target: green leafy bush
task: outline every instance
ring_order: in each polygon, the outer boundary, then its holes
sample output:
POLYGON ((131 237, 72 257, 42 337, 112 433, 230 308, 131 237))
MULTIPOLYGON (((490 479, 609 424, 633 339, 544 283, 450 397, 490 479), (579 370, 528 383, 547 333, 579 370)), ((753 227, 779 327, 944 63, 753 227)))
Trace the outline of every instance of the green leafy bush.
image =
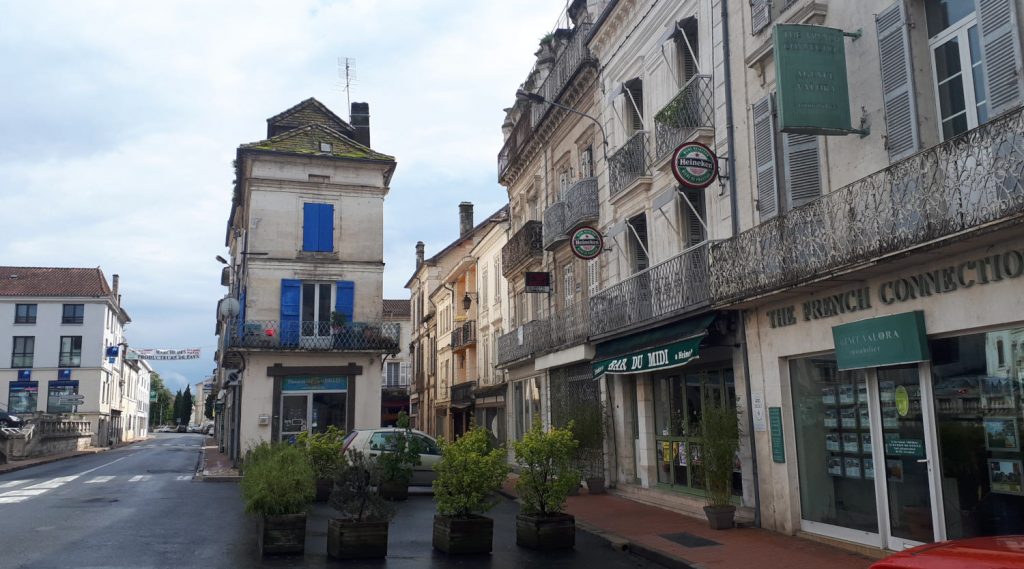
POLYGON ((352 450, 347 453, 346 459, 336 471, 334 478, 334 484, 330 499, 330 505, 337 510, 348 521, 358 522, 371 521, 389 521, 396 512, 376 491, 382 480, 382 470, 379 462, 366 457, 362 452, 352 450))
POLYGON ((565 505, 566 498, 573 487, 579 485, 580 473, 574 467, 573 462, 575 451, 579 443, 574 437, 572 431, 573 423, 564 429, 553 428, 545 433, 540 421, 536 420, 531 428, 520 441, 513 443, 516 459, 521 469, 516 486, 521 500, 523 512, 542 516, 561 512, 565 505))
POLYGON ((246 513, 264 516, 272 516, 302 513, 315 497, 315 474, 303 450, 295 446, 283 443, 270 444, 265 442, 249 450, 244 465, 244 476, 241 483, 241 487, 246 513))
POLYGON ((341 466, 343 459, 343 451, 345 432, 332 425, 327 428, 326 432, 310 434, 306 432, 298 434, 295 445, 304 450, 317 478, 321 480, 333 478, 337 470, 341 466))
POLYGON ((399 415, 397 423, 402 430, 390 433, 387 438, 387 447, 381 453, 377 460, 382 470, 382 477, 384 481, 408 484, 413 474, 413 469, 421 464, 421 446, 418 439, 411 436, 408 417, 403 411, 399 415))
POLYGON ((701 466, 704 472, 706 497, 709 506, 727 506, 731 504, 731 495, 732 477, 735 465, 735 459, 739 444, 740 428, 737 408, 706 402, 702 413, 701 424, 703 438, 701 445, 701 466))
POLYGON ((453 443, 442 443, 442 459, 436 467, 437 475, 433 487, 439 513, 445 516, 465 518, 475 514, 482 514, 495 505, 493 494, 501 485, 509 471, 504 450, 491 445, 489 432, 483 427, 474 427, 453 443))

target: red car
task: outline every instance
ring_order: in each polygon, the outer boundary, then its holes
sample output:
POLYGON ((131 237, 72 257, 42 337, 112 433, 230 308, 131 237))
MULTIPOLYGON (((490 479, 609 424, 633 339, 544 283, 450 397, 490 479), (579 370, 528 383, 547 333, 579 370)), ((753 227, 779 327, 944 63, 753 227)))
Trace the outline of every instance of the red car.
POLYGON ((869 569, 1024 569, 1024 535, 1012 536, 983 537, 941 542, 923 545, 897 553, 873 564, 869 569))

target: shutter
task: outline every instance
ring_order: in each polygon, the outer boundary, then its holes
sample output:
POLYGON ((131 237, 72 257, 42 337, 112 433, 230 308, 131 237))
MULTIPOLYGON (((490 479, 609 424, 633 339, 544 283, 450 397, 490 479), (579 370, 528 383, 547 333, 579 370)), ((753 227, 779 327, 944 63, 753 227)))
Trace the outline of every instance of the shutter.
POLYGON ((775 165, 776 161, 775 152, 775 127, 772 115, 771 96, 766 96, 752 106, 754 137, 754 149, 756 169, 757 201, 757 208, 761 223, 777 215, 778 211, 778 196, 775 165))
POLYGON ((819 154, 819 141, 817 136, 783 133, 784 177, 788 209, 799 207, 821 196, 821 172, 819 154))
POLYGON ((626 87, 626 99, 627 113, 630 119, 631 134, 644 130, 643 115, 643 92, 642 81, 639 79, 633 79, 626 87))
POLYGON ((631 229, 633 248, 634 272, 638 272, 644 270, 649 267, 647 229, 645 216, 639 216, 627 222, 631 225, 631 229))
POLYGON ((771 0, 751 0, 751 22, 752 34, 757 34, 764 29, 771 23, 772 9, 772 5, 771 0))
POLYGON ((406 362, 402 362, 400 372, 400 385, 404 386, 409 385, 409 366, 410 364, 406 362))
POLYGON ((687 247, 693 246, 706 240, 705 230, 701 220, 706 218, 705 206, 702 191, 689 189, 686 192, 686 196, 693 208, 684 203, 680 204, 684 210, 687 227, 686 229, 687 247), (697 214, 693 213, 696 208, 697 214))
POLYGON ((1020 105, 1022 97, 1020 40, 1018 35, 1015 0, 976 0, 982 56, 982 63, 984 67, 989 116, 994 117, 1020 105))
POLYGON ((565 307, 573 306, 574 302, 575 291, 574 272, 574 267, 571 263, 566 265, 563 267, 563 277, 564 297, 565 307))
POLYGON ((595 258, 588 261, 587 265, 588 279, 588 296, 593 297, 599 292, 599 268, 598 259, 595 258))
POLYGON ((344 315, 346 324, 353 322, 354 308, 354 281, 337 281, 336 286, 336 296, 335 311, 344 315))
POLYGON ((904 158, 918 151, 921 145, 917 121, 917 114, 910 43, 905 4, 900 0, 876 16, 884 110, 886 125, 886 143, 890 162, 904 158))
POLYGON ((319 208, 318 219, 319 217, 318 230, 318 247, 317 251, 328 252, 334 252, 334 246, 333 240, 334 234, 334 208, 333 204, 318 204, 319 208))
POLYGON ((303 203, 303 240, 302 251, 318 251, 319 233, 319 225, 320 221, 318 204, 310 203, 303 203))
POLYGON ((280 328, 280 342, 282 346, 293 346, 298 344, 300 329, 301 281, 293 279, 281 279, 280 328))

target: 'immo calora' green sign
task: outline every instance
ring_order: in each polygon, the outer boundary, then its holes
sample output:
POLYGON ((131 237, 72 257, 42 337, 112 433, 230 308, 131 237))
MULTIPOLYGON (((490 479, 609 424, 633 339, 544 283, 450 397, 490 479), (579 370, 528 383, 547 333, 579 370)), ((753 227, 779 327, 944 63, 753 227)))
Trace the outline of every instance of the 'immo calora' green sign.
POLYGON ((820 26, 799 24, 779 24, 774 29, 774 56, 776 72, 776 99, 780 132, 816 135, 843 135, 857 132, 851 126, 849 94, 845 55, 844 34, 842 30, 820 26))

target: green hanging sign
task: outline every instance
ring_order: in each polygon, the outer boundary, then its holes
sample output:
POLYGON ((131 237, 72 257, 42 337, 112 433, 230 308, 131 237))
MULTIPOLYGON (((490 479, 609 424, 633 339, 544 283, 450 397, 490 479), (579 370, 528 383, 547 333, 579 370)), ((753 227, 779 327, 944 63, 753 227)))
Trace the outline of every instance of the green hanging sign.
POLYGON ((681 366, 699 357, 699 345, 705 335, 701 335, 653 348, 599 361, 592 364, 593 374, 596 378, 604 373, 631 374, 681 366))
POLYGON ((850 100, 845 55, 844 34, 842 30, 820 26, 800 24, 781 24, 774 27, 773 42, 776 76, 776 100, 779 131, 789 133, 815 135, 841 135, 864 132, 851 127, 850 100))
POLYGON ((837 362, 839 371, 927 361, 930 357, 925 328, 923 311, 910 312, 863 320, 832 327, 837 362))

